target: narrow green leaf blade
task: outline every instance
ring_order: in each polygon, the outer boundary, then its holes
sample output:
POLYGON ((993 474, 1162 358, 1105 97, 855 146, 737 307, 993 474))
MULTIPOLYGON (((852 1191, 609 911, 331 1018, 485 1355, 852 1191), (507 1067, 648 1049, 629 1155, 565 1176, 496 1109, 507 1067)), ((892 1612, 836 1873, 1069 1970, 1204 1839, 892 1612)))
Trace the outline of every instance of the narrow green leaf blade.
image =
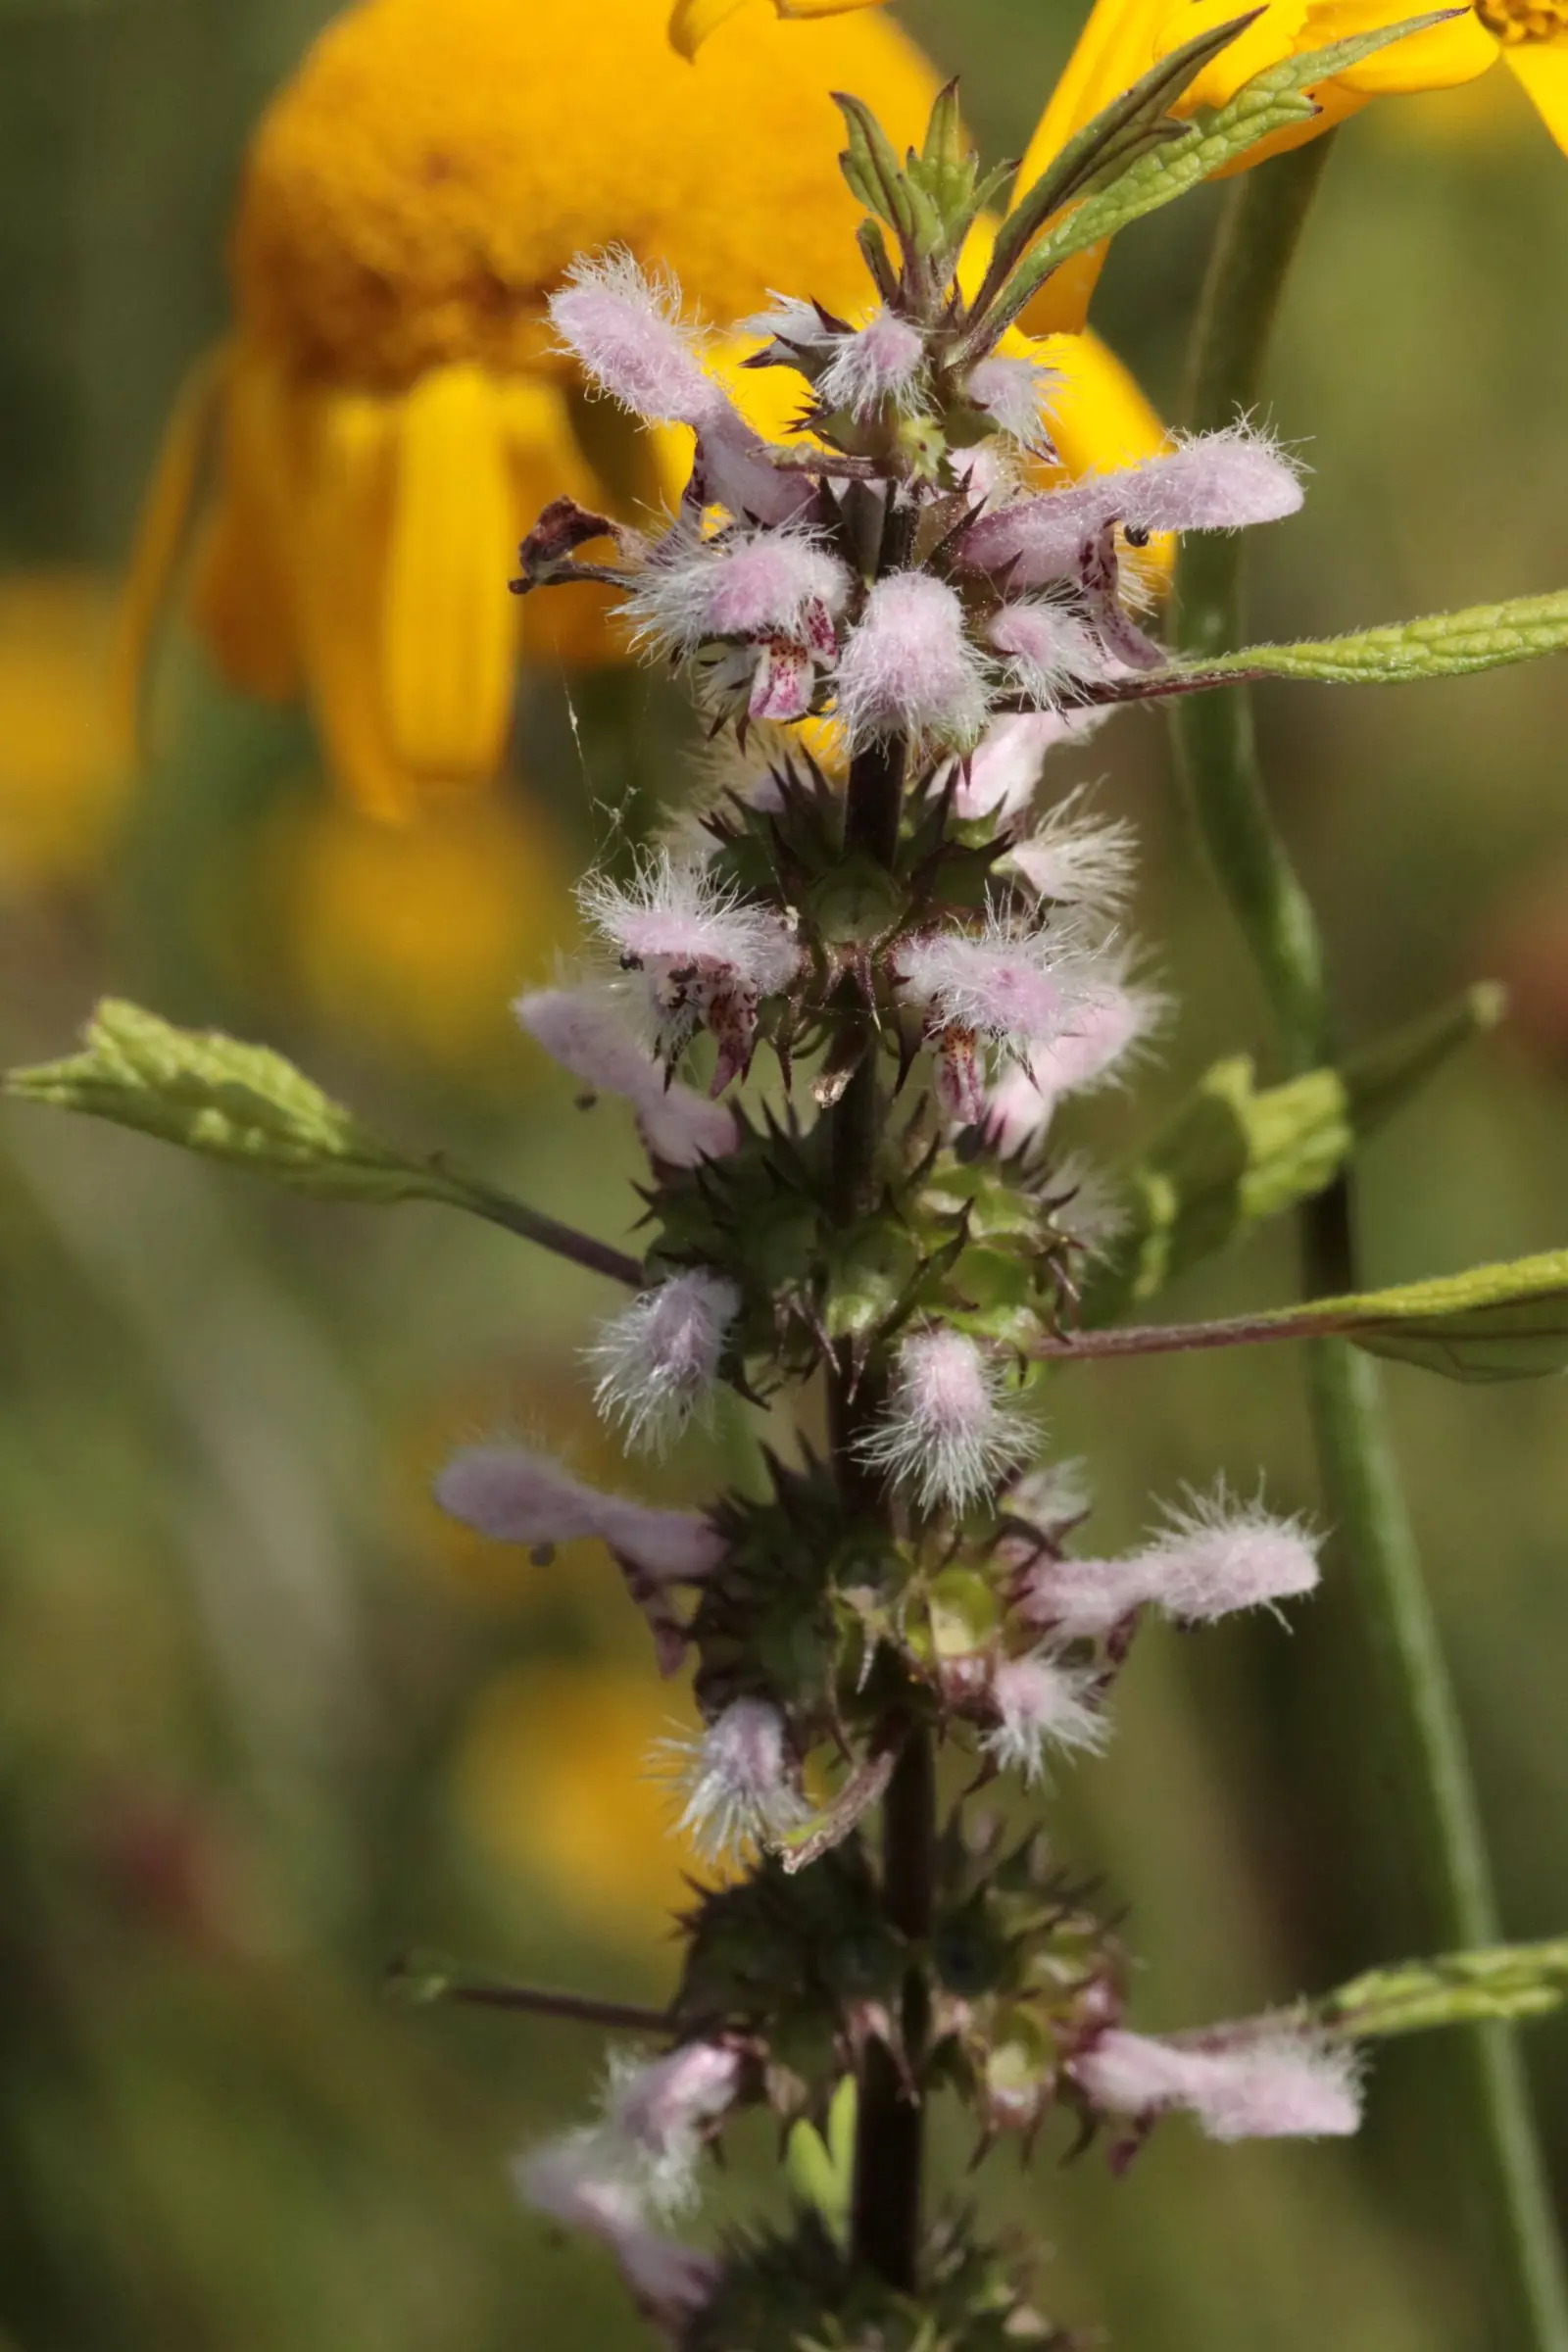
POLYGON ((1329 640, 1245 649, 1205 665, 1219 684, 1227 676, 1297 678, 1328 683, 1399 683, 1488 670, 1568 649, 1568 589, 1386 625, 1329 640))
POLYGON ((1178 141, 1140 158, 1110 185, 1092 195, 1054 225, 1033 247, 978 328, 987 348, 1018 317, 1049 276, 1067 260, 1175 199, 1275 134, 1312 120, 1318 109, 1308 92, 1396 40, 1444 22, 1458 11, 1442 9, 1350 36, 1304 55, 1286 59, 1253 77, 1227 104, 1178 141))
POLYGON ((1312 2005, 1314 2020, 1343 2038, 1382 2038, 1418 2031, 1483 2022, 1516 2021, 1546 2014, 1568 1999, 1568 1937, 1534 1943, 1476 1950, 1374 1969, 1312 2005))

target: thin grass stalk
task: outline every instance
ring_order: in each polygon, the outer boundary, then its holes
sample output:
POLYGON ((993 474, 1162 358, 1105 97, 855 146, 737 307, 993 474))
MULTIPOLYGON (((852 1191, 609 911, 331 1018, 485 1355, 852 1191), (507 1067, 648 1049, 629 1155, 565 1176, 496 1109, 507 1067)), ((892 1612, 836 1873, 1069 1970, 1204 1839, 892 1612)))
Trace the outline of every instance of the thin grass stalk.
MULTIPOLYGON (((1497 1939, 1496 1901, 1467 1749, 1389 1437, 1379 1371, 1343 1341, 1317 1340, 1309 1349, 1308 1385, 1325 1502, 1347 1569, 1350 1609, 1374 1678, 1397 1835, 1410 1857, 1426 1934, 1437 1945, 1479 1946, 1497 1939)), ((1223 891, 1248 941, 1274 1017, 1283 1059, 1293 1075, 1319 1065, 1334 1053, 1334 1010, 1318 921, 1269 811, 1247 687, 1174 704, 1172 727, 1191 806, 1223 891)), ((1568 2285, 1521 2059, 1509 2028, 1479 2027, 1433 2050, 1431 2064, 1446 2070, 1466 2216, 1484 2281, 1492 2341, 1517 2352, 1568 2352, 1568 2285)), ((1256 404, 1286 279, 1333 141, 1325 137, 1233 183, 1213 251, 1193 348, 1189 425, 1208 429, 1256 404)), ((1212 533, 1185 541, 1178 581, 1177 645, 1199 659, 1243 640, 1243 540, 1212 533)), ((1299 1218, 1304 1296, 1355 1288, 1357 1252, 1353 1191, 1346 1178, 1306 1205, 1299 1218)))

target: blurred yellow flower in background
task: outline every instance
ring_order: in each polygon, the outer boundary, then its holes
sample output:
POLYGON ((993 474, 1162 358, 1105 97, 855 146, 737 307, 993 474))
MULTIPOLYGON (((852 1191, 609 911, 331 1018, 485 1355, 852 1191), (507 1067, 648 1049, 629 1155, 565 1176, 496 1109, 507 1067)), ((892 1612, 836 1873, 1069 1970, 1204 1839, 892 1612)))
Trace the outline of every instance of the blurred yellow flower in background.
POLYGON ((643 1947, 668 1939, 671 1912, 685 1905, 689 1878, 705 1876, 693 1849, 674 1828, 679 1803, 656 1768, 659 1741, 696 1732, 698 1719, 688 1694, 647 1672, 551 1659, 510 1669, 480 1692, 458 1755, 455 1786, 459 1810, 471 1837, 489 1860, 586 1929, 643 1947))
POLYGON ((764 303, 779 222, 788 223, 793 270, 829 303, 858 295, 857 210, 834 165, 840 130, 829 88, 861 89, 902 137, 917 134, 938 83, 932 68, 891 24, 859 18, 792 38, 762 15, 689 71, 664 40, 665 0, 539 7, 516 0, 363 0, 324 32, 257 128, 231 245, 236 329, 176 413, 147 506, 127 602, 122 678, 138 679, 179 565, 210 439, 218 478, 194 555, 191 616, 229 683, 267 700, 308 696, 337 777, 359 808, 405 821, 432 797, 487 783, 506 755, 516 658, 612 659, 619 644, 591 604, 507 596, 517 541, 548 498, 566 492, 593 505, 654 496, 652 453, 603 409, 589 411, 549 330, 544 303, 575 254, 622 239, 644 262, 673 268, 696 305, 726 322, 764 303))
POLYGON ((62 567, 0 576, 0 892, 10 894, 47 889, 94 870, 109 853, 125 807, 128 767, 119 757, 105 702, 114 601, 111 585, 92 571, 62 567))
POLYGON ((515 986, 547 965, 553 949, 565 945, 571 920, 570 860, 555 827, 538 805, 493 796, 388 828, 345 805, 296 798, 278 811, 266 852, 260 887, 283 983, 316 1017, 330 1027, 453 1069, 504 1051, 514 1034, 507 1000, 515 986))

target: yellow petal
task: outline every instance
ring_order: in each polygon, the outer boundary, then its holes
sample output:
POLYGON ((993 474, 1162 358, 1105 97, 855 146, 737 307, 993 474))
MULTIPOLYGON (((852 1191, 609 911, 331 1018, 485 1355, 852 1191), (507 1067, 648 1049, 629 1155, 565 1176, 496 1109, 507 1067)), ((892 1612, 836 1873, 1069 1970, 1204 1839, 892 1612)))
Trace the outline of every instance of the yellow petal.
POLYGON ((314 709, 332 769, 349 798, 367 813, 390 822, 407 822, 419 808, 419 780, 392 756, 381 700, 380 626, 391 503, 394 419, 389 404, 362 395, 318 395, 310 414, 310 460, 303 517, 301 585, 305 642, 314 709))
POLYGON ((1023 159, 1013 189, 1016 202, 1042 175, 1070 138, 1112 99, 1133 83, 1153 63, 1155 31, 1171 0, 1098 0, 1054 88, 1023 159))
POLYGON ((125 759, 134 760, 141 748, 143 696, 153 647, 185 548, 198 479, 224 379, 227 352, 221 348, 199 363, 185 382, 174 408, 138 521, 128 573, 117 617, 110 668, 112 706, 117 737, 125 759))
POLYGON ((430 370, 402 403, 384 608, 381 682, 391 746, 399 761, 438 784, 476 784, 491 779, 504 754, 512 713, 516 617, 508 587, 516 536, 501 391, 477 366, 462 365, 430 370))
POLYGON ((217 498, 193 567, 191 618, 228 683, 259 699, 282 703, 299 695, 302 673, 297 606, 295 540, 297 536, 301 463, 299 403, 276 365, 242 344, 234 346, 226 370, 221 407, 217 498))
POLYGON ((683 58, 694 59, 702 45, 719 25, 746 4, 746 0, 677 0, 670 18, 668 31, 671 44, 683 58))
MULTIPOLYGON (((1495 62, 1499 43, 1469 9, 1443 24, 1389 44, 1339 77, 1344 86, 1366 95, 1413 93, 1453 87, 1476 78, 1495 62)), ((1400 0, 1317 0, 1308 12, 1300 46, 1312 49, 1375 26, 1397 22, 1409 12, 1400 0)))
MULTIPOLYGON (((1298 47, 1316 45, 1298 38, 1307 15, 1307 0, 1273 0, 1250 26, 1210 61, 1172 111, 1185 115, 1197 106, 1217 107, 1228 103, 1247 80, 1294 54, 1298 47)), ((1154 58, 1163 57, 1189 40, 1233 19, 1239 12, 1224 0, 1183 0, 1173 8, 1167 4, 1152 44, 1154 58)))
POLYGON ((1509 44, 1503 50, 1503 56, 1540 112, 1548 129, 1560 147, 1568 153, 1568 38, 1560 36, 1551 41, 1509 44))

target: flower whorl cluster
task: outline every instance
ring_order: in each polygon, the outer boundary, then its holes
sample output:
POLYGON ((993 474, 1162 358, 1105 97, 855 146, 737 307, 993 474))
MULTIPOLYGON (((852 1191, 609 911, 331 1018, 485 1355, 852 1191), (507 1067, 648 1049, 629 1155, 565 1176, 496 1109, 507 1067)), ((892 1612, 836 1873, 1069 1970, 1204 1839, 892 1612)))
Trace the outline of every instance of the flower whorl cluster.
MULTIPOLYGON (((458 1458, 439 1489, 447 1508, 505 1541, 601 1534, 652 1623, 664 1667, 690 1662, 705 1731, 669 1757, 688 1833, 727 1877, 692 1909, 671 2056, 612 2093, 608 2121, 527 2160, 520 2185, 545 2213, 606 2238, 646 2313, 695 2352, 750 2313, 761 2352, 803 2340, 800 2295, 957 2294, 939 2232, 899 2248, 882 2129, 946 2082, 970 2101, 983 2135, 1035 2132, 1057 2105, 1127 2149, 1166 2111, 1185 2106, 1217 2137, 1353 2128, 1353 2074, 1337 2053, 1283 2030, 1261 2045, 1156 2043, 1126 2030, 1117 1943, 1032 1840, 1010 1854, 961 1810, 939 1832, 931 1780, 933 1747, 969 1748, 969 1776, 1042 1782, 1056 1760, 1104 1744, 1114 1684, 1143 1619, 1190 1626, 1308 1592, 1318 1574, 1309 1534, 1218 1487, 1123 1558, 1097 1558, 1074 1543, 1088 1501, 1070 1477, 1042 1468, 1038 1394, 1115 1214, 1096 1173, 1054 1146, 1057 1104, 1119 1075, 1166 1017, 1120 928, 1132 878, 1128 828, 1049 788, 1047 758, 1155 682, 1166 659, 1148 632, 1144 571, 1158 539, 1277 519, 1300 504, 1298 469, 1245 421, 1122 470, 1064 485, 1051 473, 1050 376, 1031 349, 956 292, 956 260, 981 195, 945 99, 925 157, 897 168, 850 104, 852 185, 873 184, 903 265, 868 231, 875 297, 858 322, 786 299, 758 321, 754 366, 791 369, 802 394, 795 437, 771 446, 741 417, 669 287, 616 254, 580 264, 551 306, 557 331, 593 385, 649 422, 688 427, 695 447, 685 498, 660 530, 636 529, 557 501, 522 549, 521 592, 612 581, 647 652, 686 671, 699 707, 752 763, 679 844, 583 887, 582 908, 614 967, 520 1002, 522 1024, 581 1084, 630 1102, 651 1160, 644 1286, 589 1349, 600 1403, 633 1443, 664 1444, 727 1388, 747 1399, 821 1376, 829 1440, 697 1516, 590 1494, 532 1454, 492 1447, 458 1458), (737 2099, 822 2120, 846 2072, 860 2083, 853 2239, 760 2237, 710 2260, 658 2234, 700 2149, 737 2099), (917 183, 939 227, 914 233, 903 198, 917 183), (733 1100, 755 1063, 769 1084, 759 1107, 733 1100), (887 1846, 878 1867, 866 1832, 880 1806, 887 1846), (763 2280, 792 2279, 772 2312, 763 2280)), ((948 2316, 955 2348, 1040 2330, 1016 2293, 987 2274, 990 2303, 948 2316)), ((846 2344, 885 2340, 863 2315, 846 2344)))

